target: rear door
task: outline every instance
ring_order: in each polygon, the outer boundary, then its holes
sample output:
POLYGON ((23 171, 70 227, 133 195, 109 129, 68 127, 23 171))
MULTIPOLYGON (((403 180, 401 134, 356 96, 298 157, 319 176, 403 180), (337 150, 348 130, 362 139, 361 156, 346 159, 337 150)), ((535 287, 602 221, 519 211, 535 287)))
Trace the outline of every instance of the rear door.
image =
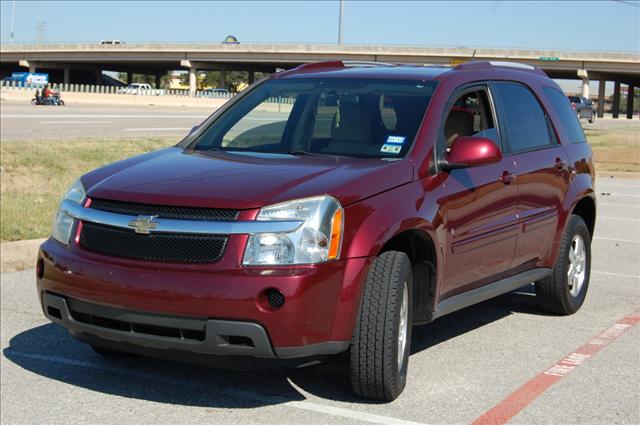
POLYGON ((549 117, 532 91, 524 85, 511 82, 495 82, 493 88, 497 105, 503 120, 504 136, 508 150, 515 161, 518 185, 518 197, 517 218, 519 233, 511 274, 535 267, 537 262, 545 258, 550 248, 569 183, 570 175, 568 158, 563 148, 559 143, 549 117))

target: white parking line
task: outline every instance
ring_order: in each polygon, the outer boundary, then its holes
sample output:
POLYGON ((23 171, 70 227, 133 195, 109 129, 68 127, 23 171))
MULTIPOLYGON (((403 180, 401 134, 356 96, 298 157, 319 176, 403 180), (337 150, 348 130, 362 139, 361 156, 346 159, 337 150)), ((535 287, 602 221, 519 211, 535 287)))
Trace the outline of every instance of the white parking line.
POLYGON ((611 196, 612 197, 627 197, 640 198, 640 194, 631 194, 615 193, 611 193, 607 195, 596 195, 599 197, 605 196, 607 197, 611 196))
POLYGON ((600 274, 610 276, 620 277, 627 278, 640 279, 640 275, 634 275, 621 273, 609 272, 592 270, 591 272, 596 274, 600 274))
POLYGON ((598 202, 598 205, 601 206, 605 206, 629 208, 636 208, 640 207, 640 202, 636 204, 624 204, 612 203, 602 202, 598 202))
POLYGON ((605 216, 598 216, 597 219, 600 220, 614 220, 625 221, 640 222, 640 219, 630 218, 619 217, 605 216))
POLYGON ((640 188, 640 184, 630 184, 632 185, 610 182, 612 183, 606 182, 607 183, 604 182, 596 181, 596 187, 599 188, 603 186, 607 187, 611 187, 632 188, 640 188))
POLYGON ((128 128, 124 130, 126 131, 186 131, 191 129, 187 127, 168 127, 166 128, 128 128))
POLYGON ((593 239, 598 240, 609 241, 616 242, 629 243, 640 244, 640 241, 636 240, 624 239, 614 238, 600 237, 596 237, 593 239))
MULTIPOLYGON (((262 395, 247 391, 226 387, 219 393, 234 398, 241 398, 262 403, 266 405, 282 406, 321 413, 333 416, 379 424, 404 425, 420 425, 419 423, 390 417, 316 403, 309 401, 288 401, 284 396, 270 395, 262 395)), ((173 386, 193 386, 194 382, 190 380, 164 376, 133 370, 126 370, 80 360, 71 359, 65 357, 22 353, 11 348, 3 350, 9 356, 16 356, 66 365, 76 367, 91 369, 111 374, 116 373, 127 376, 158 381, 173 386)), ((206 389, 213 389, 208 385, 206 389)))

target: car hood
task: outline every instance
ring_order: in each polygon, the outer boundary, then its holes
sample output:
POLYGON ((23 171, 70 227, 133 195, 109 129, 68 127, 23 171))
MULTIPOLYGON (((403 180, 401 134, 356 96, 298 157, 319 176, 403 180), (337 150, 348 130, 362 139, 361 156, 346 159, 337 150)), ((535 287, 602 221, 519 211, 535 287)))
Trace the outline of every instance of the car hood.
POLYGON ((411 181, 413 177, 413 165, 409 159, 390 160, 321 156, 297 156, 281 154, 237 153, 221 152, 199 153, 175 147, 132 158, 105 166, 84 176, 82 180, 89 197, 101 198, 141 203, 218 208, 251 209, 289 200, 328 193, 338 199, 344 206, 411 181))

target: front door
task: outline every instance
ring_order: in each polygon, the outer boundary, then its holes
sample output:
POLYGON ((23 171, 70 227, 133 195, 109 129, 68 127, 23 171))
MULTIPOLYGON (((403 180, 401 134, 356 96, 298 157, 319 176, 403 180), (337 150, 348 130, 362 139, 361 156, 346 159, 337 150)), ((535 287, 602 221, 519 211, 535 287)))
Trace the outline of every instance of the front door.
MULTIPOLYGON (((517 236, 516 214, 518 193, 515 162, 511 156, 504 156, 501 162, 450 171, 443 183, 447 196, 439 200, 448 242, 445 258, 445 272, 441 296, 445 298, 499 279, 505 274, 512 262, 517 236)), ((445 150, 459 136, 481 136, 491 139, 500 147, 501 142, 492 100, 486 86, 476 86, 455 96, 444 126, 445 150)))

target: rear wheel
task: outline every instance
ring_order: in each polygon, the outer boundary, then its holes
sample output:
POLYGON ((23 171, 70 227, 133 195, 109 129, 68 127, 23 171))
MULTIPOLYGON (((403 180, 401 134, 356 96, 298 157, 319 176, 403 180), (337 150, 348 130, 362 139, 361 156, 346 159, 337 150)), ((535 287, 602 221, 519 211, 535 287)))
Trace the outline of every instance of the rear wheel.
POLYGON ((589 231, 583 219, 576 215, 571 215, 563 239, 552 275, 535 283, 538 302, 541 308, 549 312, 562 315, 574 314, 584 302, 588 288, 590 276, 591 250, 589 231))
POLYGON ((389 401, 398 397, 405 387, 411 341, 412 321, 412 286, 413 280, 411 263, 406 253, 395 251, 386 251, 375 260, 366 280, 360 311, 351 344, 350 357, 350 375, 352 387, 355 393, 366 398, 389 401))

